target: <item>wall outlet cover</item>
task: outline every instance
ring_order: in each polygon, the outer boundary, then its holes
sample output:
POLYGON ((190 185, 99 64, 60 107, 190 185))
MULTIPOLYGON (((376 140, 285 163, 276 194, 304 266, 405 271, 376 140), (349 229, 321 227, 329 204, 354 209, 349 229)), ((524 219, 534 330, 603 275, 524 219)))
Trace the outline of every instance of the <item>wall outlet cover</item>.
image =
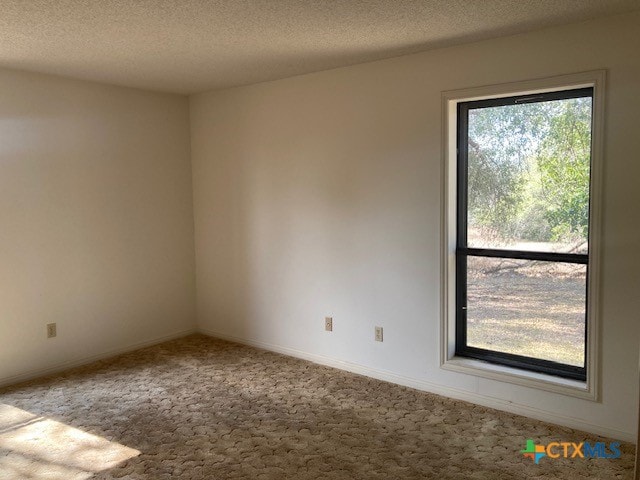
POLYGON ((383 327, 376 326, 375 329, 375 341, 382 342, 383 340, 383 327))
POLYGON ((332 317, 325 317, 325 330, 328 331, 332 331, 333 327, 333 321, 332 317))
POLYGON ((47 338, 53 338, 57 336, 57 327, 56 323, 49 323, 51 324, 47 324, 47 338))

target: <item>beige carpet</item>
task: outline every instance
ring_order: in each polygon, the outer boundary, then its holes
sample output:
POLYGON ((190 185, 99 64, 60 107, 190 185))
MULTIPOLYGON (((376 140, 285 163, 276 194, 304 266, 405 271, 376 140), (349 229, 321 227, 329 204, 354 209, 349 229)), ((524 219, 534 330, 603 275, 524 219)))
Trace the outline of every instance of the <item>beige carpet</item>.
POLYGON ((581 432, 382 382, 249 347, 196 335, 83 367, 59 375, 0 390, 0 479, 204 479, 483 479, 611 479, 631 477, 634 446, 623 443, 621 459, 541 459, 538 466, 520 453, 529 437, 540 443, 555 441, 611 441, 581 432))

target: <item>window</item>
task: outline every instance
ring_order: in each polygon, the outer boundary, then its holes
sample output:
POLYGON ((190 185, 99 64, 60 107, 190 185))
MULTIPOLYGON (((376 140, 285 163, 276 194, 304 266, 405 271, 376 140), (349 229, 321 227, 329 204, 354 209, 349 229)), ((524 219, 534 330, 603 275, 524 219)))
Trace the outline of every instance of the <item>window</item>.
POLYGON ((602 75, 597 72, 593 81, 518 90, 516 85, 488 95, 445 94, 449 153, 446 167, 448 188, 445 212, 447 223, 445 273, 446 278, 444 364, 452 360, 472 361, 475 368, 498 367, 512 375, 539 375, 552 383, 575 382, 593 395, 597 341, 595 324, 597 235, 597 188, 599 174, 594 154, 600 135, 594 130, 596 111, 602 110, 595 90, 600 94, 602 75))

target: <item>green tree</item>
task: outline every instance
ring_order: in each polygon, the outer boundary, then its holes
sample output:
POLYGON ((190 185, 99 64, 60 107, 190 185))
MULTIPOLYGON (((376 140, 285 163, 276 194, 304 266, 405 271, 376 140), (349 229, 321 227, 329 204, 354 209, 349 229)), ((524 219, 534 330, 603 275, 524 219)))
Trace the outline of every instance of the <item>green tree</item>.
POLYGON ((542 141, 536 157, 537 165, 541 173, 541 189, 546 206, 545 215, 551 229, 552 240, 561 241, 586 241, 588 232, 589 188, 591 136, 591 99, 581 98, 563 102, 558 113, 550 118, 550 128, 542 141))
POLYGON ((477 109, 469 111, 468 190, 468 207, 470 224, 483 230, 483 234, 495 237, 512 237, 517 235, 520 228, 517 220, 526 207, 525 196, 530 158, 534 155, 538 142, 538 138, 544 133, 541 129, 543 125, 539 120, 540 104, 524 104, 477 109))
POLYGON ((591 98, 571 99, 476 109, 469 111, 468 192, 469 225, 493 241, 585 241, 587 237, 589 195, 591 98))

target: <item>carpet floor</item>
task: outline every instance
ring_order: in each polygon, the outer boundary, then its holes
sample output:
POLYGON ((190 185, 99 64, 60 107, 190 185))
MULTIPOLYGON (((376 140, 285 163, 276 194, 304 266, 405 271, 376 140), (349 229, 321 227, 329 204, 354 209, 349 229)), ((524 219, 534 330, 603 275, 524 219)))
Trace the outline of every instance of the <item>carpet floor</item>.
POLYGON ((0 390, 0 479, 212 479, 482 479, 614 479, 632 477, 634 445, 621 444, 622 455, 619 459, 542 458, 538 465, 521 453, 528 438, 542 445, 554 441, 608 443, 612 440, 337 370, 251 347, 195 335, 0 390))

